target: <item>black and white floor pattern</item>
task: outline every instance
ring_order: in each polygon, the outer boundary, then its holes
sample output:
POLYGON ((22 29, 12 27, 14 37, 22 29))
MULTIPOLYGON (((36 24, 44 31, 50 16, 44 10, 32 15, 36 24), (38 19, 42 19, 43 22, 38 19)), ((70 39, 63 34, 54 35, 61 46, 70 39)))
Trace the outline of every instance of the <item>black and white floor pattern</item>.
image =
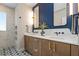
POLYGON ((32 56, 30 54, 22 50, 19 50, 19 51, 14 48, 5 48, 7 49, 1 48, 0 51, 0 56, 32 56))

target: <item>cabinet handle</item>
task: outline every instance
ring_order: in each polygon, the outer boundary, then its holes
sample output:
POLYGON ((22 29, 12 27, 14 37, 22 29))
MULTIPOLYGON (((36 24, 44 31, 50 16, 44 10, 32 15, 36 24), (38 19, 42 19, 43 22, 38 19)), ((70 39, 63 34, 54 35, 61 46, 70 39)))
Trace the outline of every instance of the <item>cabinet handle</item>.
POLYGON ((56 50, 56 46, 54 42, 53 47, 53 52, 57 51, 56 50))
POLYGON ((39 51, 37 50, 39 49, 34 49, 35 52, 39 51))
POLYGON ((51 50, 50 41, 49 43, 49 50, 51 50))
POLYGON ((55 52, 55 49, 53 49, 53 52, 55 52))
POLYGON ((33 39, 36 41, 38 39, 33 39))

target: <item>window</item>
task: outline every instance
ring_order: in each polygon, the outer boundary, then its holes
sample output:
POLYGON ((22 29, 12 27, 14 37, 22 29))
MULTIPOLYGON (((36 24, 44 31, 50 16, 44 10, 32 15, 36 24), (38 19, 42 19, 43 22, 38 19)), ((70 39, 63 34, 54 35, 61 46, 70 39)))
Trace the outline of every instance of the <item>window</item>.
POLYGON ((4 12, 0 12, 0 31, 6 31, 6 13, 4 12))

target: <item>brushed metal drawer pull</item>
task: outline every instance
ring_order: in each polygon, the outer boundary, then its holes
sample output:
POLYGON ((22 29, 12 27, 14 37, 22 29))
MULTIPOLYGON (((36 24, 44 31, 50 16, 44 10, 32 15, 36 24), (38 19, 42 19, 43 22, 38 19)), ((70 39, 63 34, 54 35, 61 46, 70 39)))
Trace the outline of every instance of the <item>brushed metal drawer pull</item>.
POLYGON ((50 43, 49 41, 49 50, 51 50, 50 43))
POLYGON ((36 41, 38 39, 33 39, 36 41))
POLYGON ((37 50, 39 49, 34 49, 35 52, 39 51, 37 50))
POLYGON ((54 42, 53 44, 53 52, 57 51, 56 50, 56 46, 54 42))
POLYGON ((53 49, 53 52, 55 52, 55 49, 53 49))

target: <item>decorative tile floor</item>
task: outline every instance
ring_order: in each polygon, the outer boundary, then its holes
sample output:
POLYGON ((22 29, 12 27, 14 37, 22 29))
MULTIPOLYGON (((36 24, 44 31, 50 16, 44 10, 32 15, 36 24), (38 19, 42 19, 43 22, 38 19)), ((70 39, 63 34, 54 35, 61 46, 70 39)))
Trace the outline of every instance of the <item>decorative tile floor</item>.
POLYGON ((5 48, 0 48, 0 56, 32 56, 30 54, 22 50, 19 50, 19 51, 14 48, 9 48, 3 49, 5 48))

